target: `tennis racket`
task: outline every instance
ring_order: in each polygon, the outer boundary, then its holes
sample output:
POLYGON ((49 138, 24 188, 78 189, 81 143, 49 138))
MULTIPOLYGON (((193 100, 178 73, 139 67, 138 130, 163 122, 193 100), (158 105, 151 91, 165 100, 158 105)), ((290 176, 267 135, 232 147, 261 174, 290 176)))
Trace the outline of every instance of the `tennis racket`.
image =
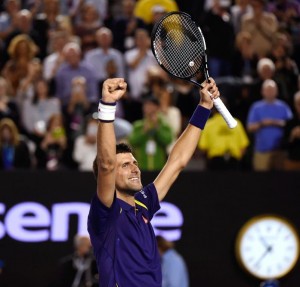
MULTIPOLYGON (((152 31, 151 38, 151 45, 153 53, 159 65, 167 72, 171 75, 191 82, 202 89, 204 87, 195 80, 195 76, 201 72, 204 74, 206 81, 209 81, 209 76, 208 72, 206 48, 206 44, 201 30, 192 19, 190 15, 184 12, 169 12, 157 22, 152 31)), ((214 105, 218 111, 223 117, 230 129, 236 127, 237 122, 232 116, 220 98, 213 99, 214 105)))

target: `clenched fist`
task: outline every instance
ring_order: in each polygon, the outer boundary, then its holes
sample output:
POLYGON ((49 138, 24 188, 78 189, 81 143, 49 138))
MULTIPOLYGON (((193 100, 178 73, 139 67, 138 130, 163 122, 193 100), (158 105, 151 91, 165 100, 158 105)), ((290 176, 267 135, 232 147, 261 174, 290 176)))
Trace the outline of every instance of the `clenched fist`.
POLYGON ((126 93, 127 85, 123 78, 112 78, 104 81, 102 91, 102 101, 106 103, 112 103, 116 102, 126 93))

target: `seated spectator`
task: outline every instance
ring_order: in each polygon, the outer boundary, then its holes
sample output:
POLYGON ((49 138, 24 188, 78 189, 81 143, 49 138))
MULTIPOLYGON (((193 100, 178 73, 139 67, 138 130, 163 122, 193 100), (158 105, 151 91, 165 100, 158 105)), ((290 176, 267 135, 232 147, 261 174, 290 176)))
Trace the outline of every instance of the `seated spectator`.
POLYGON ((25 141, 22 139, 18 129, 14 122, 10 119, 4 117, 0 122, 0 169, 5 170, 10 170, 27 168, 31 168, 31 159, 29 149, 25 141))
POLYGON ((113 61, 116 64, 115 77, 125 78, 125 72, 124 59, 122 53, 116 49, 112 48, 113 35, 110 29, 105 27, 101 27, 103 28, 98 29, 96 33, 96 37, 98 48, 92 50, 86 53, 85 58, 86 63, 90 65, 94 70, 94 75, 96 76, 98 83, 102 83, 109 76, 106 68, 109 61, 113 61))
POLYGON ((25 34, 21 34, 12 39, 8 48, 8 51, 10 59, 5 65, 3 69, 3 75, 9 82, 12 88, 12 96, 16 96, 19 87, 22 79, 26 77, 29 71, 29 66, 35 55, 37 54, 38 48, 29 36, 25 34))
POLYGON ((287 156, 284 162, 284 170, 300 170, 300 90, 294 96, 294 106, 295 112, 293 118, 287 121, 286 125, 284 129, 284 148, 287 153, 287 156))
POLYGON ((14 101, 13 102, 8 94, 8 86, 7 82, 4 78, 0 77, 0 120, 4 118, 9 118, 13 120, 15 124, 19 127, 19 112, 17 106, 14 101))
POLYGON ((41 78, 35 82, 34 89, 34 95, 33 99, 25 99, 24 102, 22 112, 22 120, 23 126, 28 135, 29 138, 39 145, 46 132, 46 128, 49 120, 53 114, 57 114, 61 112, 61 108, 58 99, 50 97, 47 82, 41 78))
POLYGON ((97 104, 99 98, 98 95, 98 89, 97 80, 94 74, 94 70, 87 64, 81 60, 81 51, 80 46, 76 43, 72 42, 66 44, 63 50, 66 62, 60 67, 56 74, 55 80, 56 92, 56 96, 61 100, 64 112, 67 107, 69 103, 71 96, 72 86, 72 82, 73 78, 80 76, 85 78, 86 80, 87 97, 90 104, 94 103, 97 104))
POLYGON ((40 146, 38 146, 36 151, 37 165, 38 168, 45 168, 49 170, 56 170, 65 168, 64 161, 64 154, 67 147, 67 139, 64 125, 63 120, 63 116, 60 114, 53 114, 49 119, 45 135, 42 140, 40 146))
POLYGON ((165 123, 160 116, 159 110, 160 110, 158 99, 151 95, 145 98, 143 104, 143 110, 144 118, 133 123, 133 132, 128 136, 128 141, 135 151, 135 156, 139 164, 140 169, 149 171, 154 170, 160 170, 165 164, 167 157, 167 147, 173 140, 171 127, 165 123))
MULTIPOLYGON (((242 123, 237 118, 238 125, 234 129, 230 129, 220 114, 213 108, 213 116, 206 122, 206 127, 203 131, 198 145, 199 149, 204 152, 206 159, 206 168, 209 170, 240 170, 242 167, 242 161, 249 143, 248 137, 242 123)), ((224 98, 222 102, 226 103, 224 98)))
POLYGON ((261 92, 263 99, 256 102, 252 105, 249 111, 247 123, 247 129, 249 133, 253 133, 254 137, 254 144, 253 167, 254 171, 265 171, 282 169, 283 163, 283 151, 281 150, 281 146, 284 133, 284 128, 286 121, 292 118, 292 112, 288 105, 281 100, 277 99, 278 93, 277 83, 270 79, 264 81, 261 92))

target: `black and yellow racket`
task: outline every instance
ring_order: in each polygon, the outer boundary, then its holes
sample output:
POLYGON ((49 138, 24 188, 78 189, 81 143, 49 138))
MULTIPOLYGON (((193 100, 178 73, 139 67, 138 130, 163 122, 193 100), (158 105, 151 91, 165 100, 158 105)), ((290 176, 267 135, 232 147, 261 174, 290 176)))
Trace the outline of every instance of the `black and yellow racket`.
MULTIPOLYGON (((171 75, 191 82, 201 88, 203 87, 195 79, 196 75, 202 72, 204 75, 206 80, 209 81, 209 77, 207 63, 206 44, 201 30, 192 19, 190 15, 184 12, 169 12, 157 22, 153 29, 151 37, 151 44, 153 53, 157 61, 162 68, 171 75)), ((220 98, 218 98, 213 100, 216 108, 223 117, 229 127, 232 128, 236 127, 237 121, 232 116, 220 98)))

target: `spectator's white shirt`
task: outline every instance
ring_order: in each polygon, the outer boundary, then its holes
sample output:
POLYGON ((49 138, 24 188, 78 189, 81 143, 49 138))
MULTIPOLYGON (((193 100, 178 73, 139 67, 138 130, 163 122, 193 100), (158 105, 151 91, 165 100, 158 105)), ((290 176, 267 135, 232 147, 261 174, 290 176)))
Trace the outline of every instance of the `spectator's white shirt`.
POLYGON ((97 152, 97 146, 95 141, 95 144, 91 144, 87 143, 85 139, 85 135, 84 135, 77 137, 75 141, 73 154, 73 158, 79 165, 79 167, 78 167, 80 171, 92 171, 93 169, 93 162, 96 156, 97 152))
POLYGON ((56 64, 57 60, 59 57, 59 53, 56 52, 49 55, 44 59, 43 64, 43 76, 47 81, 53 78, 56 75, 53 75, 53 71, 56 64))
POLYGON ((128 64, 134 61, 134 59, 138 56, 139 50, 136 48, 126 51, 124 55, 126 64, 127 66, 128 80, 130 91, 130 96, 135 99, 139 99, 140 98, 143 91, 148 69, 152 66, 156 66, 158 64, 157 63, 150 49, 148 50, 146 55, 143 60, 139 63, 137 67, 133 69, 129 68, 128 64))

